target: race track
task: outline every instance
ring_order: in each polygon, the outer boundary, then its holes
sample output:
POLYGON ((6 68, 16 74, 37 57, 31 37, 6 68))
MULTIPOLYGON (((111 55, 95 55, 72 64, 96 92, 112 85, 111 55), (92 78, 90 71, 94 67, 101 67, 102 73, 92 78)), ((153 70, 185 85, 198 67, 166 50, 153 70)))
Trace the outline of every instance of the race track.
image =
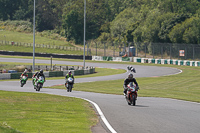
MULTIPOLYGON (((43 88, 40 92, 36 92, 33 88, 30 81, 22 88, 19 85, 19 81, 0 81, 0 90, 15 91, 31 92, 38 93, 44 93, 58 95, 74 97, 78 97, 90 100, 94 102, 99 106, 105 117, 111 126, 116 132, 121 133, 134 133, 132 132, 140 133, 198 133, 200 130, 200 104, 198 103, 184 101, 172 99, 162 98, 138 97, 137 104, 136 106, 128 106, 125 100, 123 95, 115 95, 95 93, 87 92, 83 92, 73 91, 72 93, 68 93, 64 90, 53 89, 43 88)), ((138 77, 150 77, 175 74, 182 72, 180 70, 171 68, 150 66, 135 65, 137 73, 133 76, 138 77)), ((76 83, 86 82, 91 81, 123 79, 127 76, 128 72, 116 75, 88 78, 80 78, 75 80, 76 83)), ((126 69, 127 65, 117 64, 95 63, 86 63, 86 66, 90 66, 111 68, 126 69)), ((0 62, 23 62, 32 63, 32 60, 28 59, 14 59, 0 58, 0 62)), ((54 61, 53 61, 53 64, 83 65, 83 62, 54 61)), ((45 84, 45 86, 60 84, 64 84, 64 79, 62 80, 48 80, 45 84)), ((36 60, 36 63, 49 63, 49 61, 45 60, 36 60)), ((109 133, 110 131, 106 127, 102 121, 103 126, 109 133)))

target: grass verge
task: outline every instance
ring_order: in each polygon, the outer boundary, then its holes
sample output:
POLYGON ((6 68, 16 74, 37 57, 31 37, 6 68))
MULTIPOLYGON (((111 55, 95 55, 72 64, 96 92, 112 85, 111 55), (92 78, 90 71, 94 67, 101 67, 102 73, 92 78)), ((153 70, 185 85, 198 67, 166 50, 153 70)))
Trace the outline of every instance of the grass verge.
POLYGON ((80 99, 46 94, 27 93, 21 92, 14 92, 0 91, 0 104, 1 108, 0 115, 0 132, 7 133, 17 133, 17 131, 30 133, 31 132, 54 133, 58 132, 60 133, 64 132, 71 133, 79 132, 84 133, 91 133, 91 127, 97 123, 98 119, 90 103, 80 99))
MULTIPOLYGON (((0 30, 0 40, 8 41, 12 42, 10 41, 25 43, 33 43, 33 34, 31 33, 27 33, 19 32, 4 30, 0 30)), ((50 45, 67 46, 72 47, 74 46, 69 43, 69 42, 53 39, 51 39, 47 37, 41 37, 41 36, 36 34, 35 39, 35 43, 38 44, 43 44, 50 45)))
MULTIPOLYGON (((64 50, 58 49, 42 48, 35 47, 35 53, 54 53, 65 54, 78 55, 82 55, 83 53, 83 51, 75 50, 77 51, 71 50, 66 50, 62 49, 64 50)), ((5 51, 9 51, 22 52, 27 52, 31 53, 33 52, 33 48, 32 47, 18 46, 2 45, 0 45, 0 49, 5 51)))

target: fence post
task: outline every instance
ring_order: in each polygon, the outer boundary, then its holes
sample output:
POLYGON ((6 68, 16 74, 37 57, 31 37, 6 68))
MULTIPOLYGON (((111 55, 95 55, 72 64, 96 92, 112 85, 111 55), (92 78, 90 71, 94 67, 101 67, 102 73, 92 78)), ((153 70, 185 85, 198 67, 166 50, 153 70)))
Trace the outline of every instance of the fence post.
POLYGON ((193 61, 195 56, 194 46, 195 45, 191 45, 193 46, 193 61))
POLYGON ((172 44, 170 42, 170 59, 172 59, 171 50, 172 52, 172 44))
POLYGON ((51 57, 51 71, 52 69, 52 55, 51 57))
POLYGON ((146 51, 147 53, 146 47, 147 49, 146 42, 144 46, 145 46, 145 59, 146 57, 146 51))
POLYGON ((105 44, 105 42, 103 42, 104 44, 104 56, 106 56, 105 44))
POLYGON ((185 61, 187 58, 187 47, 185 45, 185 61))
POLYGON ((87 48, 87 57, 88 55, 88 42, 86 40, 87 48))
POLYGON ((96 47, 96 57, 97 55, 97 43, 95 41, 96 47))
POLYGON ((161 47, 161 57, 163 60, 163 44, 161 47))
POLYGON ((153 60, 154 58, 154 50, 155 44, 153 42, 153 60))
POLYGON ((113 57, 115 57, 115 45, 112 41, 113 49, 113 57))

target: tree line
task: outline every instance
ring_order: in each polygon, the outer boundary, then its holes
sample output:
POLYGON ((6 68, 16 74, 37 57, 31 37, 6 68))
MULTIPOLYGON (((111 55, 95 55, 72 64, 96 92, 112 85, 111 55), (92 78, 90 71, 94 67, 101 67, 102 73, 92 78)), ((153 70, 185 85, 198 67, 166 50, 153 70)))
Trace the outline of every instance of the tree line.
MULTIPOLYGON (((146 0, 86 0, 87 5, 86 6, 86 40, 111 41, 145 42, 164 43, 173 43, 200 44, 200 0, 152 0, 154 1, 146 0)), ((40 32, 47 30, 53 30, 57 33, 66 37, 68 41, 73 41, 78 44, 83 43, 84 7, 84 0, 36 0, 36 30, 40 32)), ((33 22, 33 0, 0 0, 0 21, 15 20, 19 20, 33 22)))

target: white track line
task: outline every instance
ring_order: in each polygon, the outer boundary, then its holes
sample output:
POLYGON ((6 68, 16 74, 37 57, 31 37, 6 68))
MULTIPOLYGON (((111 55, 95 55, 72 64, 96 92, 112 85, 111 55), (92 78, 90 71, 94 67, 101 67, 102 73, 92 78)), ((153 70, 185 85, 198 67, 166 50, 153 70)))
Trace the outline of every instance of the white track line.
MULTIPOLYGON (((82 99, 87 101, 94 105, 100 117, 108 129, 113 133, 117 133, 112 127, 107 120, 104 115, 99 106, 94 102, 85 98, 78 97, 72 96, 73 97, 82 99)), ((70 95, 69 97, 71 97, 70 95)))

